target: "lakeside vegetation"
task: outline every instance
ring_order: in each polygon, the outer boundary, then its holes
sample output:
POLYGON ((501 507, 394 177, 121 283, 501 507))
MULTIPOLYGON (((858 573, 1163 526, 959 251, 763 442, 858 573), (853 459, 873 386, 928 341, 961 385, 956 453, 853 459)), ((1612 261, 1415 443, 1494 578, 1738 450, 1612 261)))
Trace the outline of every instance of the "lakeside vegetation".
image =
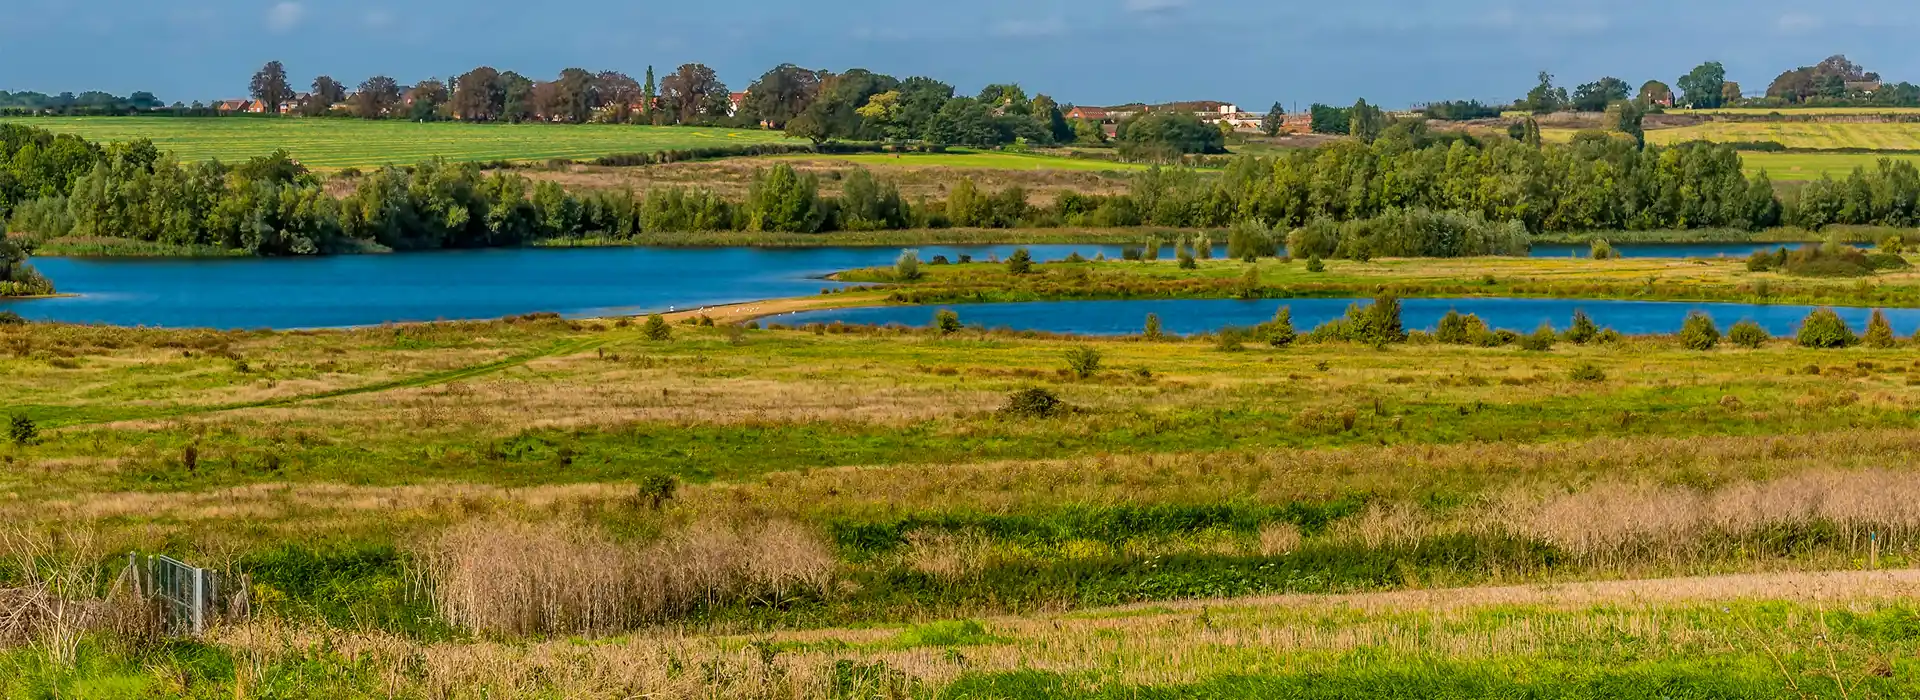
MULTIPOLYGON (((344 694, 456 686, 460 695, 513 686, 532 693, 666 692, 700 685, 671 664, 741 663, 740 688, 823 688, 839 659, 888 669, 863 678, 955 693, 1111 692, 1144 686, 1186 688, 1228 682, 1206 654, 1172 661, 1147 677, 1126 674, 1119 648, 1034 677, 1002 664, 1108 639, 1078 625, 1129 618, 1100 606, 1284 593, 1335 594, 1736 573, 1906 567, 1920 539, 1906 456, 1913 448, 1910 346, 1808 349, 1787 338, 1694 351, 1681 336, 1556 343, 1548 351, 1438 344, 1373 345, 1302 336, 1284 348, 1257 340, 1229 350, 1215 338, 1087 340, 967 330, 963 308, 958 330, 761 329, 540 318, 299 333, 176 331, 33 324, 0 327, 0 393, 33 401, 6 407, 19 431, 0 451, 13 467, 0 480, 10 553, 56 529, 66 535, 35 562, 124 561, 124 551, 163 551, 251 576, 254 615, 197 644, 154 644, 101 631, 85 634, 72 661, 30 646, 0 655, 11 682, 84 695, 99 682, 212 695, 265 694, 292 679, 344 694), (516 650, 570 644, 635 675, 513 681, 539 664, 516 650), (392 664, 417 653, 498 660, 498 677, 392 664), (1008 396, 1037 388, 1052 408, 1009 410, 1008 396), (372 664, 314 677, 350 656, 372 664)), ((1586 642, 1556 636, 1501 656, 1390 656, 1472 672, 1517 659, 1580 653, 1586 642)), ((1342 673, 1345 646, 1325 639, 1302 646, 1327 652, 1259 670, 1268 689, 1300 674, 1342 673)), ((1672 585, 1705 594, 1627 614, 1679 620, 1744 588, 1709 579, 1672 585)), ((1681 683, 1781 688, 1778 675, 1675 675, 1643 657, 1644 671, 1681 683)), ((1834 651, 1879 659, 1876 633, 1840 628, 1834 651)), ((1912 607, 1890 595, 1878 609, 1849 608, 1880 625, 1910 619, 1912 607)), ((1496 602, 1469 619, 1567 621, 1578 612, 1502 613, 1496 602)), ((1664 659, 1700 658, 1699 647, 1660 637, 1643 649, 1664 659)), ((1235 603, 1177 607, 1232 631, 1235 603)), ((1291 606, 1248 613, 1290 630, 1305 622, 1291 606)), ((1340 614, 1340 626, 1394 625, 1394 616, 1340 614)), ((1764 630, 1779 607, 1736 607, 1764 630)), ((1724 648, 1704 658, 1737 665, 1756 659, 1724 648)), ((1843 683, 1874 683, 1849 667, 1843 683)))

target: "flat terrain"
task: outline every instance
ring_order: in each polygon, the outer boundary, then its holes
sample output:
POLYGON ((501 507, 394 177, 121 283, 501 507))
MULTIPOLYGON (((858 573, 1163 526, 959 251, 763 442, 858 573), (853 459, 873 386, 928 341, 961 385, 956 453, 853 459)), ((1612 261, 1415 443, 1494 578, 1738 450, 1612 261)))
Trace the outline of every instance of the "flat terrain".
POLYGON ((456 161, 535 161, 553 158, 587 159, 612 154, 760 143, 805 143, 772 131, 716 128, 601 125, 417 123, 393 120, 319 119, 116 117, 14 119, 55 133, 70 133, 103 143, 147 138, 186 161, 213 159, 235 162, 285 149, 310 168, 329 170, 411 164, 439 157, 456 161))
POLYGON ((801 154, 774 156, 769 158, 790 160, 840 162, 875 168, 956 168, 960 169, 1113 171, 1125 172, 1147 169, 1147 165, 1034 153, 1015 153, 957 151, 947 153, 859 154, 839 155, 825 157, 801 154))
POLYGON ((1864 168, 1870 171, 1877 169, 1879 162, 1884 159, 1920 164, 1920 155, 1895 153, 1878 154, 1775 153, 1757 152, 1742 152, 1741 157, 1748 173, 1765 171, 1774 182, 1800 182, 1819 179, 1823 176, 1842 181, 1857 168, 1864 168))
POLYGON ((1781 107, 1779 108, 1725 108, 1696 110, 1692 109, 1669 109, 1666 113, 1680 115, 1743 115, 1762 116, 1776 114, 1791 116, 1802 115, 1867 116, 1897 114, 1920 114, 1920 108, 1912 107, 1781 107))

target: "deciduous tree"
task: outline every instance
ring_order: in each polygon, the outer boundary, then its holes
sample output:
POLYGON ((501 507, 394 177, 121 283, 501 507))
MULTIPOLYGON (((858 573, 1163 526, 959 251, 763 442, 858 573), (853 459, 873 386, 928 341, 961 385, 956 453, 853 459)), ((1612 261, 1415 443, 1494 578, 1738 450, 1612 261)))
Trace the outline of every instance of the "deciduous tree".
POLYGON ((271 114, 278 114, 281 107, 294 97, 294 92, 289 83, 283 64, 278 61, 270 61, 253 75, 250 86, 250 95, 257 101, 261 103, 265 112, 271 114))

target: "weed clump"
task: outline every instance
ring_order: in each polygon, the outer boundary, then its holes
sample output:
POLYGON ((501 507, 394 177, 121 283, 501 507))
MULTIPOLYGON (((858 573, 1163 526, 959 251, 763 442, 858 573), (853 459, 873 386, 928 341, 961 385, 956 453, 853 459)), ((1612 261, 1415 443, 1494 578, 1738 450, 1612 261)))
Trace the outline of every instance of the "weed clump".
POLYGON ((1319 255, 1315 254, 1309 258, 1305 268, 1308 272, 1315 273, 1321 273, 1325 271, 1325 266, 1319 255))
POLYGON ((1822 308, 1814 311, 1804 320, 1796 338, 1799 345, 1810 348, 1842 348, 1851 346, 1859 342, 1857 336, 1833 310, 1822 308))
POLYGON ((1068 408, 1054 393, 1042 388, 1029 388, 1014 392, 1008 398, 1007 403, 999 410, 1002 414, 1015 417, 1028 418, 1049 418, 1064 413, 1068 408))
POLYGON ((9 422, 8 433, 9 438, 14 444, 23 446, 31 444, 36 441, 38 434, 37 424, 29 417, 21 414, 17 414, 12 416, 9 422))
POLYGON ((1569 376, 1574 381, 1593 383, 1605 381, 1607 375, 1600 367, 1589 361, 1576 366, 1570 371, 1569 376))
POLYGON ((1737 323, 1730 328, 1727 335, 1727 339, 1734 344, 1741 347, 1751 349, 1758 348, 1771 340, 1770 334, 1756 322, 1750 319, 1746 319, 1737 323))
POLYGON ((1695 310, 1689 314, 1684 323, 1679 335, 1682 346, 1690 350, 1703 351, 1710 350, 1717 346, 1723 336, 1709 315, 1695 310))
POLYGON ((1620 258, 1620 253, 1610 245, 1609 241, 1602 239, 1594 239, 1590 245, 1590 257, 1594 260, 1605 260, 1620 258))

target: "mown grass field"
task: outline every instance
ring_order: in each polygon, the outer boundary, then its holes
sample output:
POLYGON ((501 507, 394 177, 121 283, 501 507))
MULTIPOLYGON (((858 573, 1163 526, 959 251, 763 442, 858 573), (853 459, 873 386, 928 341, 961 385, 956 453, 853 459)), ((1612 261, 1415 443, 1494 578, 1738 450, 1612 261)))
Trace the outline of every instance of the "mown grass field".
MULTIPOLYGON (((24 572, 106 572, 129 551, 166 553, 250 577, 253 616, 219 625, 207 641, 160 643, 96 620, 70 646, 0 632, 0 697, 656 697, 661 698, 1626 697, 1902 697, 1915 693, 1920 489, 1911 455, 1920 448, 1920 346, 1810 350, 1779 339, 1755 349, 1688 350, 1670 336, 1557 346, 1545 351, 1406 343, 1377 348, 1336 342, 1224 347, 1208 338, 1077 339, 975 330, 694 326, 682 314, 661 339, 633 321, 542 318, 286 333, 0 324, 0 415, 32 421, 34 434, 0 443, 0 590, 33 601, 24 572), (1016 393, 1039 388, 1061 402, 1048 411, 1006 411, 1016 393), (1090 348, 1096 366, 1069 369, 1090 348)), ((1386 284, 1588 287, 1639 284, 1660 293, 1748 282, 1725 261, 1329 261, 1326 279, 1372 290, 1386 284)), ((1004 265, 928 266, 930 288, 971 280, 1025 293, 1130 278, 1232 282, 1245 264, 1213 260, 1188 273, 1168 263, 1041 264, 1033 285, 996 279, 1004 265)), ((1915 298, 1914 276, 1888 275, 1871 283, 1772 279, 1782 295, 1915 298)), ((60 589, 105 607, 104 584, 60 589)), ((820 297, 880 302, 884 289, 820 297)), ((1269 281, 1301 285, 1298 262, 1269 281)))
POLYGON ((1920 164, 1920 155, 1895 153, 1883 154, 1768 153, 1763 152, 1742 152, 1741 156, 1746 170, 1750 173, 1765 171, 1774 182, 1802 182, 1828 177, 1836 180, 1845 179, 1857 168, 1875 170, 1882 159, 1920 164))
POLYGON ((1920 114, 1920 108, 1912 107, 1788 107, 1784 108, 1746 108, 1690 109, 1669 109, 1666 113, 1682 115, 1692 114, 1707 115, 1736 115, 1761 116, 1773 114, 1790 115, 1812 115, 1865 116, 1895 114, 1920 114))
POLYGON ((1694 126, 1649 130, 1647 134, 1649 142, 1662 145, 1697 140, 1723 142, 1746 141, 1774 141, 1791 148, 1818 149, 1841 149, 1920 150, 1920 123, 1842 122, 1735 122, 1716 121, 1694 126))
POLYGON ((25 118, 13 120, 58 133, 72 133, 94 141, 113 142, 145 138, 189 161, 212 159, 235 162, 285 149, 311 168, 329 170, 411 164, 438 157, 456 161, 534 161, 552 158, 588 159, 611 154, 759 143, 805 143, 772 131, 716 128, 603 125, 415 123, 395 120, 119 117, 79 117, 75 118, 25 118))

